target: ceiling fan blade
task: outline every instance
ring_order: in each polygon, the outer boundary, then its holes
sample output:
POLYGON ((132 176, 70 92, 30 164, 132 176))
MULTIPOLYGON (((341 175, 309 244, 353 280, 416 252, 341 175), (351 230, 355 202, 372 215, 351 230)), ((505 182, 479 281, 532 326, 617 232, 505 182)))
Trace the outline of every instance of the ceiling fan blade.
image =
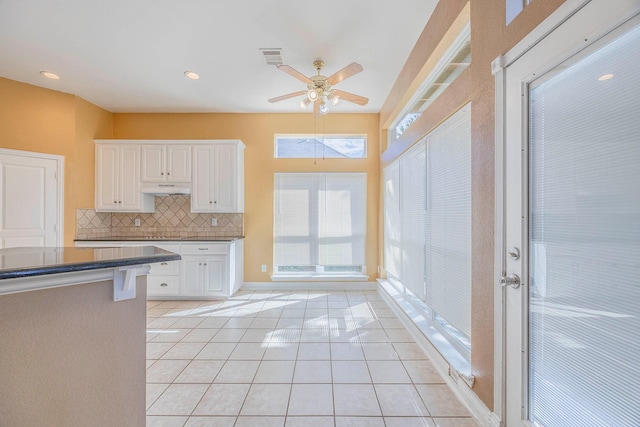
POLYGON ((298 92, 291 93, 273 98, 269 99, 268 102, 273 103, 277 102, 291 98, 306 94, 308 92, 306 91, 296 91, 298 92))
POLYGON ((314 102, 314 116, 316 117, 320 116, 320 108, 322 100, 318 99, 314 102))
POLYGON ((306 84, 311 84, 312 80, 298 71, 287 65, 278 65, 277 68, 285 72, 303 82, 306 84))
POLYGON ((367 104, 368 102, 368 98, 367 98, 337 89, 334 89, 334 95, 339 96, 340 99, 354 103, 363 106, 367 104))
POLYGON ((327 78, 327 82, 332 85, 334 85, 358 73, 363 71, 363 67, 359 64, 355 62, 353 62, 342 69, 338 71, 329 77, 327 78))

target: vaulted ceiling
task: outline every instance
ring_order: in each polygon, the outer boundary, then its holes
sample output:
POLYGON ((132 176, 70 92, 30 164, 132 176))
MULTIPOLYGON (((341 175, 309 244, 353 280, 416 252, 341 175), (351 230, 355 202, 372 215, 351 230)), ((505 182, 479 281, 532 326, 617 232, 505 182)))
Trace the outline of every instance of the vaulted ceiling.
POLYGON ((112 112, 301 112, 298 98, 271 104, 266 99, 304 89, 304 84, 265 62, 259 48, 282 48, 284 63, 309 76, 316 73, 311 63, 317 58, 325 61, 323 74, 327 76, 354 61, 363 65, 364 71, 339 84, 340 89, 368 97, 371 101, 364 107, 344 102, 331 109, 337 112, 378 112, 436 4, 437 0, 122 0, 0 0, 0 76, 77 95, 112 112), (62 78, 56 81, 47 79, 39 74, 43 70, 54 72, 62 78), (184 74, 187 69, 200 74, 200 80, 188 80, 184 74))

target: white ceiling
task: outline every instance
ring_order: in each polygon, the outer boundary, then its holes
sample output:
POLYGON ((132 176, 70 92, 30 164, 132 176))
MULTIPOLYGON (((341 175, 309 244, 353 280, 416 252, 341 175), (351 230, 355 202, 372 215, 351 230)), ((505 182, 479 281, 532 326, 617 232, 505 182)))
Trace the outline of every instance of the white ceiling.
POLYGON ((271 105, 266 99, 305 89, 304 84, 274 67, 265 64, 259 48, 283 48, 284 63, 309 76, 316 73, 311 63, 317 58, 324 59, 326 76, 354 61, 363 65, 364 71, 339 84, 337 88, 370 98, 365 108, 345 101, 331 109, 336 112, 378 112, 438 0, 81 0, 0 0, 0 76, 77 95, 112 112, 300 112, 299 97, 271 105), (60 81, 47 80, 39 74, 42 69, 61 75, 60 81), (183 74, 187 69, 200 73, 200 80, 190 81, 183 74))

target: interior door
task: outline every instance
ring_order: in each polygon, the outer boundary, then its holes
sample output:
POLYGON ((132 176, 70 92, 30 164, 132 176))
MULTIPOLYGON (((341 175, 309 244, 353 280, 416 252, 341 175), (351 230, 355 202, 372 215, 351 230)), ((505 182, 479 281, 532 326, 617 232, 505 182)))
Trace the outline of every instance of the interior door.
POLYGON ((10 154, 6 152, 0 153, 0 248, 32 246, 56 246, 60 243, 58 238, 59 226, 58 185, 57 178, 58 160, 47 158, 36 157, 29 153, 22 153, 15 151, 10 154))
POLYGON ((640 392, 638 355, 640 351, 640 166, 640 72, 640 24, 637 1, 622 18, 620 10, 602 1, 592 1, 505 70, 505 239, 506 261, 503 279, 506 314, 506 426, 574 427, 640 425, 640 407, 636 404, 640 392))

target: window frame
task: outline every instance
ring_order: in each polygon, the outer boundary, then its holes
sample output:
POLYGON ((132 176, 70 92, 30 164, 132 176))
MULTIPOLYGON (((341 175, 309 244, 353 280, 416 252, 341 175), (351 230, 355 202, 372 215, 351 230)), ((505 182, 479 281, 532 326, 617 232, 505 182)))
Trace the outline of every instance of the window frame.
MULTIPOLYGON (((341 278, 351 280, 368 280, 366 273, 366 247, 367 191, 367 172, 274 172, 274 208, 273 231, 273 273, 272 280, 286 281, 291 280, 316 280, 341 278), (312 210, 320 208, 320 201, 312 199, 314 195, 319 196, 323 190, 319 184, 316 188, 316 183, 311 184, 310 196, 308 200, 308 214, 309 228, 308 232, 309 254, 310 261, 316 260, 319 264, 278 264, 276 247, 281 237, 276 233, 278 221, 279 198, 277 191, 282 188, 278 182, 281 175, 306 175, 310 177, 317 176, 320 180, 329 175, 346 175, 359 176, 362 180, 363 187, 360 197, 362 201, 361 212, 363 217, 361 222, 363 234, 361 251, 363 259, 362 265, 346 265, 330 264, 324 265, 319 263, 321 259, 320 240, 318 236, 322 219, 320 215, 314 214, 312 210), (344 269, 347 271, 329 271, 332 269, 337 270, 344 269), (288 270, 294 268, 298 268, 298 271, 288 270), (314 242, 318 245, 313 246, 314 242), (352 267, 352 271, 348 271, 352 267)), ((304 240, 304 237, 292 237, 293 240, 304 240)), ((300 185, 300 189, 304 189, 304 185, 300 185)))

